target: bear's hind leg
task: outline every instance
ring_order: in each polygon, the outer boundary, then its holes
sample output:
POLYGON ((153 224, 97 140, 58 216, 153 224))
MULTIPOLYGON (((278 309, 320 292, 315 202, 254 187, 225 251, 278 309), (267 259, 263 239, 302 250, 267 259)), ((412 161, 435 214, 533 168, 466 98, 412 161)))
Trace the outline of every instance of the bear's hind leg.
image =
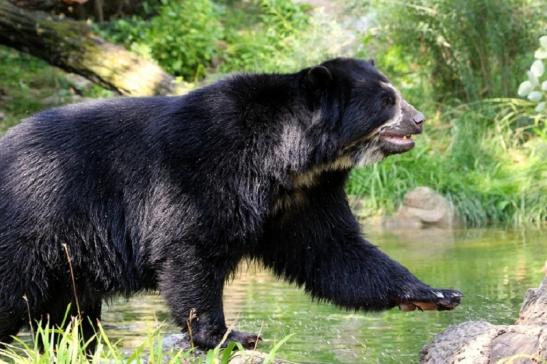
MULTIPOLYGON (((223 288, 226 277, 235 267, 239 259, 225 256, 215 260, 206 254, 202 256, 194 252, 191 257, 188 251, 180 255, 184 260, 171 258, 164 265, 160 279, 160 289, 172 311, 175 321, 184 331, 188 331, 195 345, 204 348, 212 348, 220 344, 227 331, 223 310, 222 298, 223 288)), ((258 335, 234 331, 230 331, 225 342, 235 341, 239 342, 246 348, 252 348, 261 340, 258 335)))
POLYGON ((5 344, 8 344, 12 342, 14 337, 25 323, 21 316, 7 310, 2 311, 0 308, 0 348, 3 348, 5 344))
POLYGON ((101 317, 102 301, 101 297, 95 297, 94 301, 87 301, 86 305, 81 308, 82 322, 82 329, 83 339, 86 344, 86 351, 90 354, 94 353, 96 346, 98 338, 98 328, 97 326, 99 322, 101 317))
MULTIPOLYGON (((73 296, 73 289, 59 289, 54 292, 51 297, 43 307, 41 313, 36 317, 35 328, 36 330, 38 323, 47 324, 51 327, 55 327, 65 329, 74 322, 73 318, 79 318, 81 327, 82 340, 86 345, 86 351, 91 354, 94 352, 96 345, 96 336, 95 338, 97 324, 101 314, 102 298, 100 295, 86 291, 82 285, 77 287, 82 291, 78 296, 78 303, 75 302, 73 296)), ((60 336, 55 339, 60 340, 60 336)))

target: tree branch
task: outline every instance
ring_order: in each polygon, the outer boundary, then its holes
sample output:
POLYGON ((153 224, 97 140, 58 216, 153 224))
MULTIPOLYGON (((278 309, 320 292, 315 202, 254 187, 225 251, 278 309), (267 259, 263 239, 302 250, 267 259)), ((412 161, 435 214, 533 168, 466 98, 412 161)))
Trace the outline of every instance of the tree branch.
POLYGON ((151 60, 145 59, 117 45, 108 42, 94 34, 86 23, 55 17, 42 12, 24 10, 15 6, 6 0, 0 0, 0 43, 31 54, 65 70, 79 74, 96 83, 125 95, 137 96, 178 94, 183 93, 189 89, 187 85, 176 82, 175 78, 164 71, 161 67, 151 60))

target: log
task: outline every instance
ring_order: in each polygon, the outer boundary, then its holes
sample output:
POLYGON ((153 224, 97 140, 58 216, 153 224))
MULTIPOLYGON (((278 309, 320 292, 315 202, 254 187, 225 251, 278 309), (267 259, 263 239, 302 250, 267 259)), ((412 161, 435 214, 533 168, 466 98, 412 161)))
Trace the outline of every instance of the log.
POLYGON ((95 21, 101 21, 101 17, 105 20, 112 20, 121 17, 131 15, 150 15, 149 7, 159 6, 161 0, 146 1, 148 8, 143 6, 143 0, 110 0, 106 1, 102 0, 8 0, 14 5, 23 9, 33 11, 38 10, 60 14, 79 20, 93 19, 95 21), (96 16, 98 11, 101 16, 96 16))
POLYGON ((435 337, 433 341, 422 349, 420 356, 421 364, 435 364, 460 363, 479 364, 510 363, 514 364, 535 363, 547 363, 547 276, 539 288, 529 290, 521 309, 519 319, 515 325, 493 325, 484 321, 471 321, 449 327, 443 332, 435 337))
POLYGON ((62 18, 38 11, 29 11, 17 7, 6 0, 0 0, 0 43, 40 58, 55 66, 80 75, 106 88, 116 91, 122 95, 135 96, 165 95, 180 94, 188 91, 189 86, 176 81, 174 77, 166 72, 157 64, 117 45, 108 42, 94 34, 87 23, 62 18))

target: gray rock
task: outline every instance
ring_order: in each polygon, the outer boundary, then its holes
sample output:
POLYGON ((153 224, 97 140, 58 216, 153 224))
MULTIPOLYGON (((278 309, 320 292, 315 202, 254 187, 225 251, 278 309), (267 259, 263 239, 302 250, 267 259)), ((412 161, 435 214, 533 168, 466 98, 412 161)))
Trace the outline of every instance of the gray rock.
POLYGON ((547 362, 547 276, 540 287, 529 291, 522 306, 519 319, 515 325, 493 325, 484 321, 471 321, 450 327, 435 337, 432 342, 424 347, 420 354, 420 363, 425 364, 443 364, 458 363, 481 364, 508 363, 518 364, 547 362))
POLYGON ((457 220, 455 208, 449 200, 437 192, 428 187, 417 187, 406 194, 401 205, 395 215, 384 219, 383 223, 386 228, 404 229, 439 228, 450 228, 457 224, 457 220))
MULTIPOLYGON (((236 352, 229 361, 229 364, 260 364, 264 362, 268 356, 268 354, 254 350, 245 350, 236 352)), ((186 333, 182 334, 167 335, 163 339, 162 347, 164 351, 181 350, 188 350, 192 348, 192 346, 186 333)), ((208 352, 196 348, 193 352, 196 357, 205 357, 208 352)), ((287 362, 277 359, 269 362, 275 364, 282 364, 287 362)))
POLYGON ((89 89, 93 86, 93 82, 92 82, 85 78, 79 75, 71 73, 66 73, 65 77, 74 88, 81 92, 85 91, 89 89))
POLYGON ((56 106, 61 105, 66 103, 66 97, 62 95, 56 93, 49 96, 40 99, 40 103, 45 106, 48 107, 56 106))

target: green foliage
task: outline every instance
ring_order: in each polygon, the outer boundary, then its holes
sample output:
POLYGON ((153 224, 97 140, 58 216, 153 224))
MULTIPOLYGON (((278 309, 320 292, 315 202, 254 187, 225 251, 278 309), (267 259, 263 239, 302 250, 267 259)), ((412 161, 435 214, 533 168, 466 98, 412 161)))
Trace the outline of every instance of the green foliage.
POLYGON ((223 37, 223 29, 219 19, 219 13, 212 1, 208 0, 161 0, 162 5, 157 15, 148 20, 138 17, 133 17, 128 20, 121 19, 107 26, 102 30, 102 34, 115 42, 122 43, 143 56, 155 59, 163 67, 169 72, 189 80, 204 78, 207 69, 219 50, 219 42, 223 37))
POLYGON ((213 4, 210 0, 194 0, 190 1, 176 0, 163 0, 163 5, 159 15, 150 21, 149 29, 143 42, 150 48, 152 56, 170 72, 190 80, 200 78, 205 75, 206 68, 217 52, 217 43, 222 37, 222 28, 213 4))
POLYGON ((45 108, 71 102, 82 97, 105 97, 113 94, 97 85, 93 85, 81 93, 64 72, 32 56, 11 49, 0 45, 0 111, 3 115, 0 119, 0 136, 9 128, 17 124, 21 119, 45 108))
POLYGON ((381 40, 400 48, 405 57, 420 65, 418 69, 422 78, 431 82, 433 89, 431 94, 438 100, 459 99, 468 102, 487 97, 512 96, 518 84, 518 76, 529 59, 528 54, 545 24, 546 2, 534 0, 509 0, 505 1, 489 0, 413 0, 408 2, 393 1, 387 2, 375 2, 379 13, 379 20, 383 33, 381 40))
POLYGON ((253 14, 255 22, 244 24, 243 28, 231 21, 226 28, 226 49, 222 57, 223 62, 220 67, 220 72, 249 71, 274 72, 283 69, 291 68, 294 64, 287 65, 287 61, 293 53, 295 39, 308 29, 309 18, 304 5, 296 3, 290 0, 253 0, 248 7, 240 8, 227 8, 226 18, 238 20, 246 16, 249 11, 253 14))
MULTIPOLYGON (((194 363, 213 364, 228 364, 239 351, 244 350, 241 344, 233 342, 228 343, 225 348, 217 347, 208 351, 204 356, 197 356, 193 349, 181 350, 173 348, 167 349, 163 347, 163 338, 160 332, 160 328, 150 331, 144 341, 129 353, 123 351, 118 347, 118 343, 112 343, 102 325, 99 324, 94 337, 97 343, 95 352, 89 355, 86 351, 91 342, 84 342, 82 338, 82 325, 79 319, 67 317, 68 323, 65 329, 61 329, 45 324, 39 324, 36 332, 32 333, 33 337, 32 343, 16 338, 14 344, 9 344, 4 348, 0 348, 0 362, 7 360, 15 364, 47 364, 54 363, 58 364, 97 363, 139 363, 162 364, 194 363)), ((289 336, 279 342, 266 356, 266 361, 273 362, 277 351, 290 337, 289 336)))
MULTIPOLYGON (((82 338, 82 325, 80 320, 73 318, 67 318, 68 322, 65 329, 61 329, 45 324, 39 324, 37 331, 33 333, 33 340, 29 343, 17 337, 14 343, 0 349, 0 361, 6 359, 15 364, 46 364, 55 363, 59 364, 96 363, 103 363, 107 361, 113 363, 164 363, 168 364, 183 363, 189 363, 192 358, 192 351, 168 350, 162 348, 162 338, 158 329, 150 332, 145 340, 130 353, 124 353, 117 347, 116 343, 112 343, 103 329, 102 325, 98 324, 98 330, 95 335, 97 342, 96 349, 93 354, 88 354, 86 350, 91 342, 84 342, 82 338)), ((220 361, 214 362, 207 361, 207 364, 220 363, 220 361)))
MULTIPOLYGON (((372 8, 378 12, 378 27, 371 30, 364 40, 365 44, 376 51, 379 67, 386 72, 406 97, 429 116, 425 135, 417 141, 417 149, 407 154, 390 158, 377 165, 353 172, 349 187, 350 193, 363 196, 369 214, 394 210, 408 190, 421 185, 430 186, 449 197, 457 207, 463 221, 469 225, 483 225, 493 223, 543 223, 547 218, 547 145, 545 116, 534 113, 534 103, 500 96, 514 96, 523 71, 530 65, 530 50, 535 47, 538 32, 544 29, 545 19, 539 16, 546 3, 532 0, 512 0, 501 2, 490 0, 454 1, 413 0, 409 2, 372 2, 372 8)), ((521 93, 539 89, 541 68, 537 61, 529 72, 530 84, 521 85, 521 93)), ((542 56, 542 48, 535 53, 542 56)))
POLYGON ((547 35, 545 35, 540 38, 540 48, 538 48, 534 54, 536 59, 532 64, 529 71, 527 73, 528 79, 520 84, 518 91, 519 96, 526 97, 531 101, 537 103, 534 111, 540 113, 545 111, 546 107, 546 103, 545 99, 547 96, 547 79, 545 71, 545 66, 543 60, 547 58, 547 35))
POLYGON ((289 0, 212 1, 208 0, 187 1, 179 0, 164 0, 162 6, 158 8, 158 14, 149 20, 138 17, 118 20, 96 29, 113 42, 124 44, 131 49, 142 55, 156 60, 168 71, 189 80, 201 79, 207 74, 249 71, 270 72, 288 71, 325 59, 330 44, 319 44, 329 35, 336 33, 335 22, 311 17, 308 6, 289 0))
POLYGON ((28 115, 38 110, 43 107, 38 98, 45 97, 52 89, 59 88, 63 89, 67 86, 62 84, 63 80, 59 72, 50 72, 44 62, 38 60, 30 56, 20 54, 15 51, 0 46, 0 94, 0 109, 4 114, 3 120, 0 120, 0 134, 18 122, 21 117, 28 115))
POLYGON ((547 219, 547 126, 541 116, 528 117, 533 107, 531 103, 515 99, 498 99, 463 105, 438 115, 438 119, 431 121, 433 128, 426 128, 426 134, 418 139, 416 150, 403 155, 391 157, 379 164, 358 170, 353 173, 348 187, 349 193, 363 197, 369 214, 375 214, 380 211, 392 212, 407 191, 418 186, 431 186, 445 195, 455 204, 464 223, 476 226, 494 223, 533 223, 540 224, 547 219), (440 119, 450 120, 449 133, 442 125, 440 119))

